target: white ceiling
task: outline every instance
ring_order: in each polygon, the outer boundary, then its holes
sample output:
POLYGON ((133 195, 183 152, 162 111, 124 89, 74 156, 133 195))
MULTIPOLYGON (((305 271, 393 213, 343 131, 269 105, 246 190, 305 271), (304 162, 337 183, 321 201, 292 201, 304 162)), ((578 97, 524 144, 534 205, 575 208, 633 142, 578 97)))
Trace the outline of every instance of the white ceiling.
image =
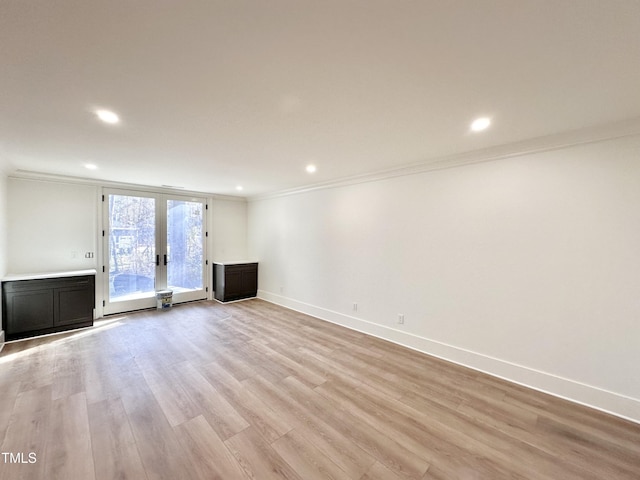
POLYGON ((248 196, 436 159, 453 154, 640 117, 640 0, 444 0, 440 1, 374 0, 230 0, 226 1, 98 0, 1 0, 0 5, 0 159, 6 168, 150 185, 174 185, 205 192, 235 195, 238 183, 248 196), (110 108, 123 118, 120 125, 108 126, 96 120, 94 108, 110 108), (483 133, 469 134, 469 123, 480 114, 493 118, 493 128, 483 133), (314 176, 304 172, 308 162, 319 166, 314 176), (82 166, 89 162, 99 165, 93 173, 82 166))

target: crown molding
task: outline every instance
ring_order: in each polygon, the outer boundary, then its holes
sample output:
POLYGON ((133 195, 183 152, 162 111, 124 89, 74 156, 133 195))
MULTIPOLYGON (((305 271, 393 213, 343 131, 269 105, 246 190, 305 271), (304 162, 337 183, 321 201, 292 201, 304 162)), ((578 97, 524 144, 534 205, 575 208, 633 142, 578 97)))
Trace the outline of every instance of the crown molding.
POLYGON ((18 169, 7 173, 7 177, 11 178, 50 182, 93 186, 103 188, 117 188, 187 196, 204 196, 216 200, 232 201, 246 203, 246 198, 238 196, 224 195, 207 192, 161 187, 157 187, 130 183, 117 182, 83 177, 68 176, 31 171, 18 169))
POLYGON ((486 148, 443 157, 439 157, 420 162, 337 179, 248 197, 249 202, 257 201, 305 193, 318 190, 341 187, 384 180, 397 177, 419 174, 432 171, 506 159, 552 151, 556 151, 578 146, 599 143, 611 140, 640 135, 640 116, 631 119, 606 125, 560 133, 486 148))

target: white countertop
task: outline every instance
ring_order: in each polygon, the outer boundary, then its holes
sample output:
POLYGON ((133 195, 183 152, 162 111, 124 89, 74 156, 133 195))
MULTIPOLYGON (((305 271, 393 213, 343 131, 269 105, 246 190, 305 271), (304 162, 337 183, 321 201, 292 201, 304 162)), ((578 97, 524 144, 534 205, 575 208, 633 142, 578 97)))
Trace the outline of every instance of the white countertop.
POLYGON ((213 264, 222 265, 232 265, 241 264, 258 263, 258 261, 256 260, 241 260, 239 261, 213 261, 213 264))
POLYGON ((51 278, 70 277, 92 275, 96 275, 96 269, 88 269, 86 270, 65 271, 57 272, 36 273, 16 274, 9 274, 2 278, 2 281, 17 281, 21 280, 44 279, 51 278))

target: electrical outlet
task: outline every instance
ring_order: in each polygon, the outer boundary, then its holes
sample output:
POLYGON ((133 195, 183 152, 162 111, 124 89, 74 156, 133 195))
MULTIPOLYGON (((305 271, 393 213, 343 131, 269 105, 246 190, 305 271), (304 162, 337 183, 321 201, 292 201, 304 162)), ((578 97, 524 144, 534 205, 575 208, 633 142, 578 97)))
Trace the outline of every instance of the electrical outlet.
POLYGON ((398 314, 398 318, 397 323, 400 324, 404 324, 404 314, 398 314))
POLYGON ((353 303, 353 311, 357 311, 358 309, 358 305, 357 303, 353 303))

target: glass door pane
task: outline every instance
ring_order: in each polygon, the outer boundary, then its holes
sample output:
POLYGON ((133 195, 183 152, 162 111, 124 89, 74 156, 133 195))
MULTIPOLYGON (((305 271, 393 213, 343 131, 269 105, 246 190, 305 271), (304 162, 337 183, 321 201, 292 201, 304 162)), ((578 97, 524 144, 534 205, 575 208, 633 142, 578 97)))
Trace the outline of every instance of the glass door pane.
POLYGON ((108 240, 107 245, 108 285, 108 300, 104 310, 109 313, 150 307, 154 304, 156 283, 156 198, 113 193, 108 195, 108 240))
POLYGON ((105 189, 103 215, 105 221, 104 256, 105 271, 109 274, 104 283, 104 314, 111 314, 153 307, 156 305, 156 290, 169 289, 173 291, 173 303, 203 299, 207 298, 205 270, 205 199, 123 190, 105 189))
POLYGON ((166 266, 167 278, 166 287, 173 291, 174 301, 184 301, 205 298, 204 281, 204 201, 193 199, 188 200, 174 199, 166 199, 166 247, 167 261, 166 266))

